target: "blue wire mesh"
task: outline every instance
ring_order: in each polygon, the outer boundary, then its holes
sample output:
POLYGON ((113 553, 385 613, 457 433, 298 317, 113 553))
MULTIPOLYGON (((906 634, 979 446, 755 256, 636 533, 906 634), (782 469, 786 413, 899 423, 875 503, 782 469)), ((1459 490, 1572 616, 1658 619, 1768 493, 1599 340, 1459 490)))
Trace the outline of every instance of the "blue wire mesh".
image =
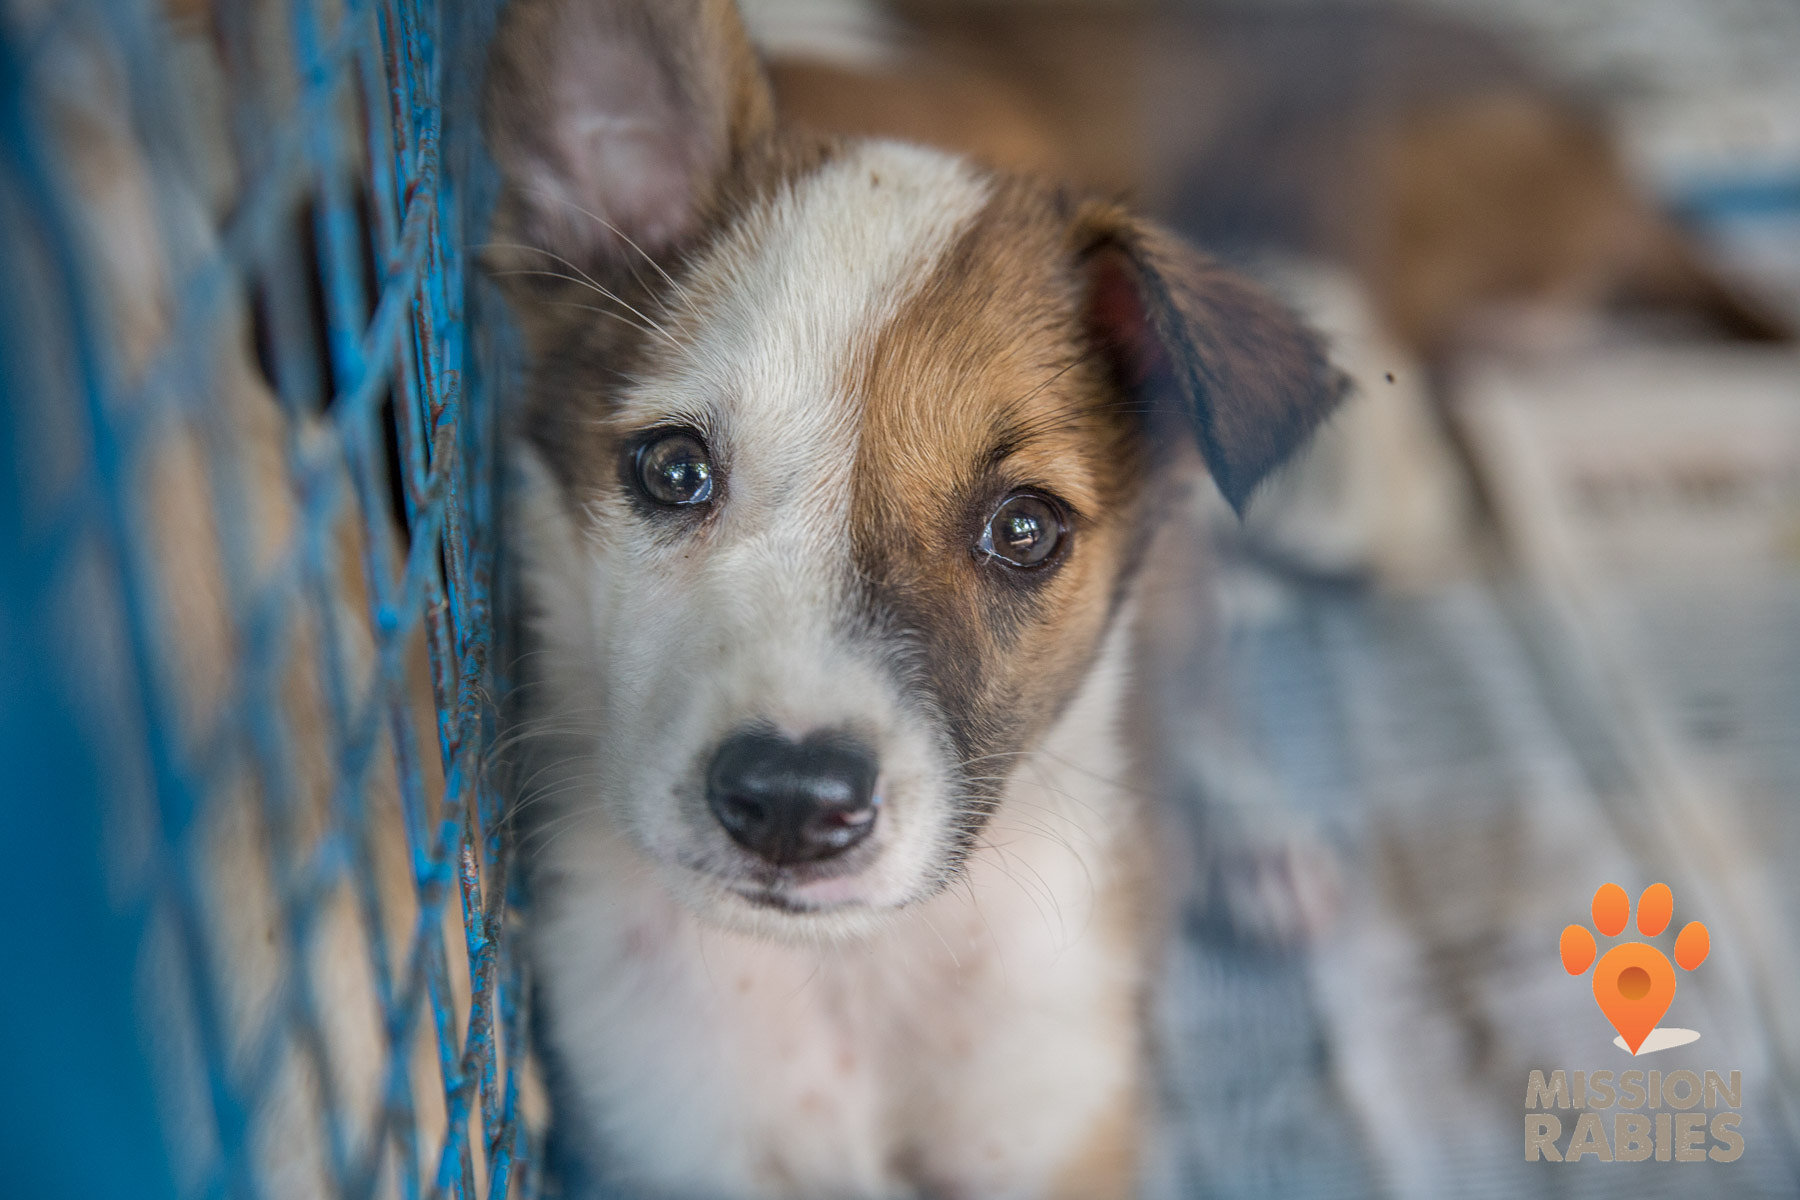
POLYGON ((0 668, 10 681, 0 711, 0 751, 16 766, 6 815, 24 850, 4 886, 25 912, 0 1021, 31 1036, 0 1108, 6 1158, 24 1195, 502 1197, 534 1191, 521 967, 508 924, 510 835, 487 769, 495 731, 496 392, 512 355, 469 260, 493 193, 472 110, 495 0, 0 0, 0 668))

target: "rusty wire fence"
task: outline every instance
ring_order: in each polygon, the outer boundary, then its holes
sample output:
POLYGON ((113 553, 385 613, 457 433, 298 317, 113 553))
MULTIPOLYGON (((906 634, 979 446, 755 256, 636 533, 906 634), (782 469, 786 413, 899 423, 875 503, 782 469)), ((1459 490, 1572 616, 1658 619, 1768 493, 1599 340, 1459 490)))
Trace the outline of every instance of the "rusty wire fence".
POLYGON ((0 5, 0 543, 0 745, 10 762, 4 807, 15 853, 5 897, 18 925, 1 1015, 21 1045, 1 1107, 12 1196, 514 1196, 535 1191, 531 1135, 522 1117, 524 983, 508 927, 509 840, 488 765, 503 655, 495 627, 496 393, 512 360, 471 262, 491 190, 472 107, 496 3, 484 0, 9 0, 0 5))

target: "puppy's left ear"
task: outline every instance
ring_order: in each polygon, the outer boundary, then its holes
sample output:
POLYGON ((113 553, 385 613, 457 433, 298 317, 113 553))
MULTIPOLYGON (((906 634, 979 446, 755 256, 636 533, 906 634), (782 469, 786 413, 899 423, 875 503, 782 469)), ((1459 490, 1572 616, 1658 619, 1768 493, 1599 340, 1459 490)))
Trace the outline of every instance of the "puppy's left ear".
POLYGON ((607 276, 641 256, 661 260, 698 234, 718 193, 748 148, 775 126, 772 94, 732 0, 510 0, 491 49, 485 91, 483 130, 507 186, 495 224, 501 233, 540 252, 521 265, 545 267, 544 254, 560 267, 607 276))
POLYGON ((1086 209, 1076 220, 1076 251, 1087 275, 1087 321, 1092 335, 1112 359, 1121 381, 1149 411, 1177 411, 1185 417, 1218 488, 1240 514, 1259 483, 1294 452, 1344 395, 1348 382, 1328 362, 1321 342, 1291 312, 1246 279, 1199 253, 1172 234, 1107 204, 1086 209))

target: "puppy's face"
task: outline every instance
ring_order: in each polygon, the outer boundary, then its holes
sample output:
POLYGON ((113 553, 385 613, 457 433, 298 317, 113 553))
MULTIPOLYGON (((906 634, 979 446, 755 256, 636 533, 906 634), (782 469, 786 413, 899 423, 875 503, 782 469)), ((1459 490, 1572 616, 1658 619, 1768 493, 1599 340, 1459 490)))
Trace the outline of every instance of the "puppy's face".
POLYGON ((513 187, 503 219, 517 242, 501 273, 548 271, 517 293, 536 354, 527 432, 533 470, 522 541, 541 651, 539 721, 559 732, 549 790, 559 863, 578 869, 586 836, 627 842, 699 910, 728 924, 787 933, 845 929, 942 888, 973 848, 1016 765, 1080 688, 1123 594, 1170 456, 1153 449, 1174 428, 1196 435, 1222 485, 1241 493, 1313 423, 1333 392, 1311 342, 1270 304, 1170 239, 1105 205, 1072 203, 1047 185, 998 177, 935 151, 890 143, 821 143, 781 134, 729 9, 519 0, 489 77, 489 137, 513 187), (583 72, 597 61, 639 81, 629 89, 583 72))

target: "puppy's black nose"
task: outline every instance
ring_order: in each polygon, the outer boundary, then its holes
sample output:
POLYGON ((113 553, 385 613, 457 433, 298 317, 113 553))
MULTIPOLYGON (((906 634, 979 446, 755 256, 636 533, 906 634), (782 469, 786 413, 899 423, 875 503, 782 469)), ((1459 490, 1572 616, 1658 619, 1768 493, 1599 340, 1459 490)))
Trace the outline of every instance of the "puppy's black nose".
POLYGON ((873 795, 877 766, 873 755, 855 741, 841 734, 815 734, 797 742, 766 731, 736 733, 719 747, 707 775, 707 800, 714 814, 735 841, 772 863, 783 865, 818 861, 840 854, 867 836, 875 824, 876 804, 873 795))

